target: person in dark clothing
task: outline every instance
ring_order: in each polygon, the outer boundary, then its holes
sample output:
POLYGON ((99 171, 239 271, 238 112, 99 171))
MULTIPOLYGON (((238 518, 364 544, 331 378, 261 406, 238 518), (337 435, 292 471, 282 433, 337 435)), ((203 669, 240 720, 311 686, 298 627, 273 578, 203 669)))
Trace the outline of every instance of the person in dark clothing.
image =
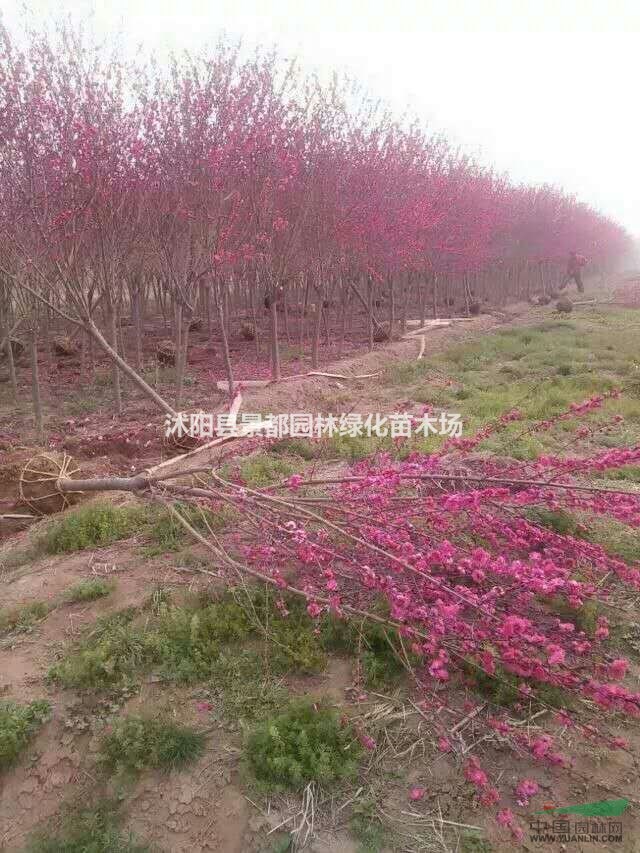
POLYGON ((584 287, 582 279, 582 269, 586 264, 586 258, 572 250, 569 256, 566 273, 559 289, 564 289, 572 279, 576 284, 577 288, 580 293, 584 293, 584 287))

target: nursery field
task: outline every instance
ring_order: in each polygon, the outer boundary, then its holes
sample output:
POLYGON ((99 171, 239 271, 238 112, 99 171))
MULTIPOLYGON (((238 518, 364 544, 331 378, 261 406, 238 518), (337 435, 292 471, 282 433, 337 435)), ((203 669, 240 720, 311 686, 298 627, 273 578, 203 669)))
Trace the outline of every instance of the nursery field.
MULTIPOLYGON (((243 439, 221 446, 192 472, 138 491, 86 494, 75 506, 42 519, 0 544, 0 849, 6 853, 168 851, 364 853, 440 851, 467 853, 560 849, 583 851, 640 849, 638 762, 640 745, 640 363, 635 289, 627 285, 622 306, 590 292, 570 314, 524 303, 410 340, 322 355, 325 372, 376 377, 347 382, 319 377, 242 390, 244 411, 260 413, 407 413, 417 420, 427 414, 460 413, 464 427, 460 439, 437 435, 243 439), (594 812, 580 806, 616 800, 594 812)), ((158 413, 133 400, 119 439, 107 442, 111 387, 98 377, 56 407, 53 382, 47 409, 48 448, 73 454, 83 476, 126 475, 159 459, 158 413)), ((36 453, 36 435, 16 440, 18 413, 6 400, 2 419, 7 455, 36 453)), ((213 406, 195 364, 186 406, 213 406)))

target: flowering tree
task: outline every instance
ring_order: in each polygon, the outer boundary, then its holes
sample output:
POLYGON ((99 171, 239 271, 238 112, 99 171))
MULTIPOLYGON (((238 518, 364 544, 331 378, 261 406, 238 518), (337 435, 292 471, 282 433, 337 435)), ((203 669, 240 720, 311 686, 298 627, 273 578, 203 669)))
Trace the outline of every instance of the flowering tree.
POLYGON ((116 46, 98 45, 69 25, 52 34, 30 33, 22 49, 5 28, 0 35, 0 270, 14 295, 19 288, 56 315, 59 323, 79 326, 113 360, 116 401, 122 372, 167 412, 174 409, 139 376, 142 365, 142 312, 149 292, 172 322, 177 354, 176 407, 180 407, 190 324, 198 310, 216 318, 229 389, 235 384, 230 345, 234 318, 250 315, 255 327, 262 301, 268 310, 272 377, 279 378, 279 312, 288 337, 291 314, 298 318, 301 340, 309 336, 313 365, 317 366, 322 325, 329 341, 328 308, 338 301, 343 307, 343 336, 349 310, 359 305, 368 317, 370 343, 386 309, 390 328, 410 310, 425 312, 429 290, 433 309, 469 310, 470 300, 484 297, 494 302, 529 295, 558 281, 567 252, 577 249, 604 268, 629 247, 625 230, 584 204, 551 187, 521 187, 469 158, 418 124, 396 119, 351 81, 336 78, 326 86, 270 53, 243 56, 237 46, 220 43, 213 53, 173 58, 168 69, 151 60, 124 61, 116 46), (117 345, 121 315, 132 314, 136 335, 134 371, 117 345))

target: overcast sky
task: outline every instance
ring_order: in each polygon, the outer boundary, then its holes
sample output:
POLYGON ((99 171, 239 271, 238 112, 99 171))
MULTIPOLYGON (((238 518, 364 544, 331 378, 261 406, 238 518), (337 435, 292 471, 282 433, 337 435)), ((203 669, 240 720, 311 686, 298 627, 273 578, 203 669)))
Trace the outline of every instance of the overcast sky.
MULTIPOLYGON (((248 44, 276 44, 286 56, 297 55, 309 69, 342 69, 359 78, 370 90, 403 111, 407 106, 430 124, 518 181, 556 183, 610 215, 640 237, 640 112, 637 87, 640 49, 640 3, 633 0, 366 0, 103 0, 93 9, 99 32, 123 28, 134 47, 138 42, 159 50, 193 48, 215 40, 221 32, 240 37, 248 44)), ((84 0, 34 0, 25 4, 31 16, 44 18, 70 11, 83 18, 91 6, 84 0)), ((0 7, 6 24, 19 19, 21 0, 2 0, 0 7)))

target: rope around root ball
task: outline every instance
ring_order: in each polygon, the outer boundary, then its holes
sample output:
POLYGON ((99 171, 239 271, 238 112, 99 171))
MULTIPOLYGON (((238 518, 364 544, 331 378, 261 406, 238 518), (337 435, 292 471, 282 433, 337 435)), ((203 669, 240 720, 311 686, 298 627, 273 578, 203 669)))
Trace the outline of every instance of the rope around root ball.
POLYGON ((39 515, 43 515, 61 511, 71 504, 71 496, 78 493, 61 491, 58 486, 58 480, 63 479, 69 479, 79 472, 72 457, 64 453, 61 458, 51 454, 42 453, 33 457, 25 464, 20 473, 19 484, 19 490, 20 500, 39 515), (52 508, 51 499, 55 499, 57 503, 52 508), (44 470, 47 465, 51 466, 49 470, 44 470))

